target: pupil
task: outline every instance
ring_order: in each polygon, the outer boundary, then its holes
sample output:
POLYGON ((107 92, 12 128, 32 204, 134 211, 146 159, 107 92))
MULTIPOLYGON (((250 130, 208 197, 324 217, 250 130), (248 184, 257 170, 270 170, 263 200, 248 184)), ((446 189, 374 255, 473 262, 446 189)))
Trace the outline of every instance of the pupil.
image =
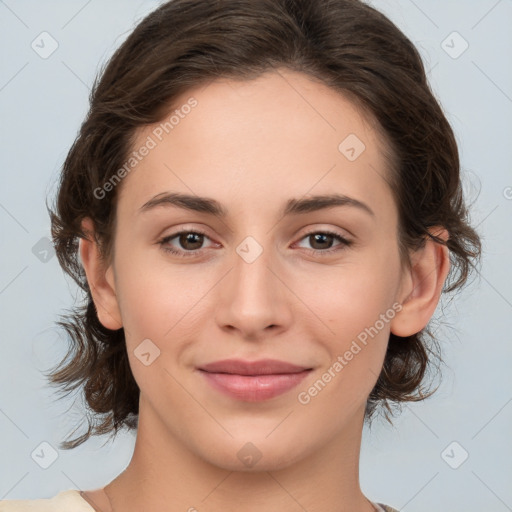
MULTIPOLYGON (((315 234, 317 235, 313 235, 315 243, 320 239, 324 238, 324 244, 325 242, 326 237, 327 239, 332 238, 332 235, 324 234, 315 234)), ((319 247, 322 248, 326 248, 324 247, 319 247)), ((321 243, 322 243, 321 239, 320 242, 321 243)), ((314 244, 313 245, 314 247, 314 244)))
POLYGON ((188 233, 184 235, 181 235, 180 239, 180 243, 184 248, 188 248, 192 250, 200 248, 202 241, 201 237, 204 235, 193 233, 188 233), (198 239, 200 240, 195 242, 198 246, 199 247, 188 247, 186 246, 190 243, 194 244, 194 237, 195 238, 200 238, 198 239))

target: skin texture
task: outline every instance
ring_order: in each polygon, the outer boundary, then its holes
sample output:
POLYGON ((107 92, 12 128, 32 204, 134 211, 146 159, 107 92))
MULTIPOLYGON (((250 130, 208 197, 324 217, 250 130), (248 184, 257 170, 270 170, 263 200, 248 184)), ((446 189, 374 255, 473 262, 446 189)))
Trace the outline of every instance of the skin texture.
MULTIPOLYGON (((102 262, 95 242, 81 240, 80 252, 101 323, 112 330, 124 326, 131 368, 141 391, 139 425, 134 455, 127 469, 104 488, 84 494, 99 510, 224 511, 278 511, 370 512, 373 508, 358 486, 359 456, 365 404, 382 366, 390 331, 405 337, 424 329, 435 310, 450 266, 447 248, 427 240, 425 248, 412 255, 412 269, 401 265, 397 237, 398 213, 388 185, 382 137, 347 98, 304 75, 283 69, 246 82, 223 79, 188 91, 175 101, 176 109, 193 96, 199 104, 158 142, 121 183, 112 260, 102 262), (206 383, 196 366, 230 357, 251 360, 271 357, 314 369, 297 388, 263 402, 245 402, 222 395, 206 383), (361 333, 397 304, 402 308, 307 405, 299 403, 297 395, 318 380, 361 333), (163 192, 179 192, 217 199, 229 212, 225 219, 164 205, 143 213, 139 210, 148 200, 163 192), (367 203, 374 216, 350 205, 283 217, 281 211, 288 199, 337 192, 367 203), (181 242, 178 236, 165 244, 183 253, 197 251, 184 258, 166 253, 157 241, 181 231, 203 230, 207 237, 181 242), (352 162, 337 147, 351 133, 365 143, 365 150, 352 162), (147 338, 160 350, 160 355, 146 367, 133 352, 147 338), (264 251, 250 264, 235 250, 250 235, 264 251), (248 442, 261 457, 251 468, 236 455, 248 442), (344 247, 336 238, 317 241, 309 234, 333 230, 354 243, 344 247)), ((157 125, 140 130, 134 149, 141 147, 157 125)), ((88 218, 83 225, 92 232, 93 226, 88 218)), ((442 229, 432 232, 447 237, 442 229)))

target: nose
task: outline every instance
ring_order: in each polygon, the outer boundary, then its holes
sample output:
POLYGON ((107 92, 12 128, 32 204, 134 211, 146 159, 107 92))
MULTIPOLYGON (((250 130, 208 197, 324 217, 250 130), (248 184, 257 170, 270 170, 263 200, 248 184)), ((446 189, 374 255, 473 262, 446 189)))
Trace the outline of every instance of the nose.
POLYGON ((293 295, 286 286, 286 280, 282 268, 278 262, 278 258, 272 255, 272 250, 266 248, 253 260, 255 247, 251 246, 248 252, 244 253, 243 248, 234 254, 233 266, 224 279, 219 293, 216 314, 216 321, 221 329, 233 332, 239 337, 252 340, 262 339, 271 333, 276 334, 287 329, 291 323, 292 315, 290 299, 293 295))

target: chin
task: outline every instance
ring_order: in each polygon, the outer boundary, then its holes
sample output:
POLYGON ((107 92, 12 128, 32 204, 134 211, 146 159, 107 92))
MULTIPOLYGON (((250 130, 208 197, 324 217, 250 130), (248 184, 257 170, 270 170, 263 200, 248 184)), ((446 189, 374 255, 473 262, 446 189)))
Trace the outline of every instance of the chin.
POLYGON ((260 433, 256 436, 248 435, 226 439, 222 442, 213 440, 212 445, 198 447, 196 454, 208 463, 229 471, 255 473, 265 471, 276 471, 285 469, 308 455, 308 446, 304 446, 304 441, 299 435, 295 441, 290 435, 286 436, 287 441, 281 436, 276 435, 274 439, 265 438, 265 434, 260 433))

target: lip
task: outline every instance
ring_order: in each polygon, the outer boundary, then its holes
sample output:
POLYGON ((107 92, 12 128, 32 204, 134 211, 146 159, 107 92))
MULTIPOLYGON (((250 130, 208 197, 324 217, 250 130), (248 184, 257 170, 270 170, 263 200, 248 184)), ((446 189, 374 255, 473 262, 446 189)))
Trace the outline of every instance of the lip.
POLYGON ((296 365, 283 361, 272 359, 262 359, 254 361, 246 361, 239 359, 225 359, 200 366, 198 369, 213 373, 225 373, 252 376, 259 375, 282 374, 298 373, 312 368, 309 367, 296 365))
POLYGON ((292 364, 287 362, 271 359, 264 359, 256 361, 245 361, 237 359, 228 359, 203 365, 198 370, 212 387, 226 395, 239 400, 252 402, 266 400, 282 394, 290 390, 296 386, 308 375, 312 368, 292 364))

